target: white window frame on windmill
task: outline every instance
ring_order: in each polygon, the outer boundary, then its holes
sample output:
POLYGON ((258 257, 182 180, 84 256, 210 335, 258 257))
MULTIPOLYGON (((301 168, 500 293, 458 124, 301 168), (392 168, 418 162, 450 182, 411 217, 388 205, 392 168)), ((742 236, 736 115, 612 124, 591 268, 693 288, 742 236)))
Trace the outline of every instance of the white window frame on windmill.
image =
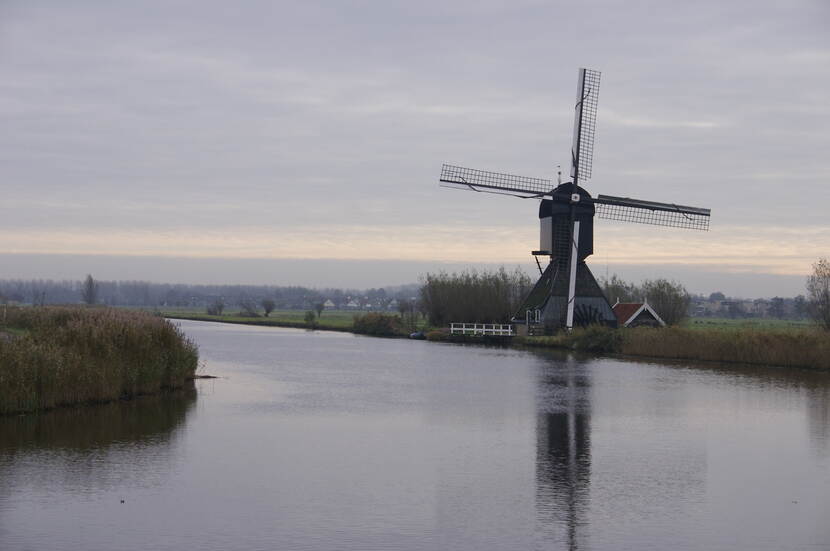
POLYGON ((537 308, 532 310, 527 308, 526 313, 526 323, 528 326, 532 324, 539 324, 541 321, 541 310, 537 308))

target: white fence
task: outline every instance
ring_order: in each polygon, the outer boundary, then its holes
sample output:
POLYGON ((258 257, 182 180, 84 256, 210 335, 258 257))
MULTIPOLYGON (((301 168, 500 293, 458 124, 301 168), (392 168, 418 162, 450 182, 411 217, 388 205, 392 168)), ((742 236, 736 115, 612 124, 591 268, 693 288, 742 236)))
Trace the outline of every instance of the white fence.
POLYGON ((505 336, 514 336, 513 326, 509 324, 485 324, 463 323, 450 323, 451 334, 458 335, 482 335, 505 336))

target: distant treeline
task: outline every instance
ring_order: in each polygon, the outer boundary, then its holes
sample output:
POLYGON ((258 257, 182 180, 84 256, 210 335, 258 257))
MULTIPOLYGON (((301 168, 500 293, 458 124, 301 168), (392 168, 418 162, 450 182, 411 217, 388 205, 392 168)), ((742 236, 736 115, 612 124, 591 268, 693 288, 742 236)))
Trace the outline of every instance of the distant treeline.
MULTIPOLYGON (((351 302, 364 309, 382 308, 394 299, 403 298, 409 299, 417 294, 418 285, 413 285, 362 290, 329 288, 319 289, 297 286, 239 285, 199 285, 154 283, 143 281, 109 281, 95 280, 96 290, 95 303, 118 306, 157 307, 204 307, 220 300, 228 307, 260 302, 265 299, 273 300, 277 309, 308 309, 319 303, 329 300, 338 308, 343 308, 351 302)), ((75 304, 83 302, 84 284, 83 280, 0 280, 0 301, 15 302, 23 304, 75 304)))
POLYGON ((508 323, 531 288, 533 283, 527 274, 519 269, 509 272, 503 267, 495 271, 471 271, 450 274, 443 272, 436 274, 427 274, 420 290, 419 307, 432 326, 445 326, 453 322, 480 323, 508 323))

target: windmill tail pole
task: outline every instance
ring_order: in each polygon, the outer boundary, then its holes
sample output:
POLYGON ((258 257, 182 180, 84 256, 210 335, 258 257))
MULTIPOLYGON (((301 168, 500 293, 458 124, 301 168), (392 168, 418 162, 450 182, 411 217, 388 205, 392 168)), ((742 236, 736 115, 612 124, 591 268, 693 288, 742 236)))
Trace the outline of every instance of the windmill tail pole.
POLYGON ((575 300, 575 290, 576 276, 578 257, 578 248, 580 225, 580 221, 574 221, 573 226, 573 230, 572 247, 570 257, 569 275, 568 298, 566 318, 566 327, 569 332, 573 330, 573 323, 575 300))

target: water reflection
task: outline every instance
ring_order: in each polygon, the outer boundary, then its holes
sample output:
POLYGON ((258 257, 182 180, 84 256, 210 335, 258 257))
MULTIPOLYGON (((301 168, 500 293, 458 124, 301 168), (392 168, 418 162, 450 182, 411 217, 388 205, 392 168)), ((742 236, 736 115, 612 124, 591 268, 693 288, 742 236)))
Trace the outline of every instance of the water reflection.
POLYGON ((813 447, 820 455, 827 456, 830 451, 830 386, 818 384, 807 388, 807 414, 809 431, 813 447))
POLYGON ((637 359, 627 358, 616 361, 626 364, 652 365, 656 367, 672 369, 680 373, 695 373, 702 381, 724 383, 756 393, 763 393, 769 406, 774 404, 773 400, 786 400, 794 403, 780 405, 803 409, 811 445, 816 452, 825 457, 830 456, 830 374, 825 371, 740 364, 722 364, 713 362, 696 364, 682 361, 637 359))
MULTIPOLYGON (((788 521, 792 527, 807 523, 804 512, 786 508, 809 502, 820 517, 825 498, 815 495, 812 483, 786 477, 780 465, 811 464, 800 442, 808 441, 818 463, 825 462, 830 450, 830 389, 828 373, 741 365, 670 363, 582 357, 557 353, 543 353, 537 373, 535 478, 537 533, 544 547, 576 549, 613 547, 613 542, 626 540, 662 542, 703 541, 711 535, 699 526, 710 526, 714 533, 726 533, 738 527, 756 526, 764 515, 788 521)), ((788 542, 817 537, 810 531, 778 529, 772 537, 788 542)))
POLYGON ((563 357, 552 358, 553 362, 545 366, 540 374, 537 416, 536 481, 537 514, 548 539, 560 540, 564 539, 569 549, 579 549, 582 536, 580 529, 584 523, 588 508, 591 463, 590 377, 583 368, 572 356, 563 357), (550 533, 552 529, 558 533, 550 533))
POLYGON ((0 417, 0 497, 16 489, 48 491, 55 488, 80 494, 87 494, 114 486, 134 483, 140 486, 154 485, 164 477, 173 459, 173 450, 179 427, 184 423, 196 400, 196 387, 192 384, 185 389, 175 392, 100 405, 56 409, 38 414, 0 417))

